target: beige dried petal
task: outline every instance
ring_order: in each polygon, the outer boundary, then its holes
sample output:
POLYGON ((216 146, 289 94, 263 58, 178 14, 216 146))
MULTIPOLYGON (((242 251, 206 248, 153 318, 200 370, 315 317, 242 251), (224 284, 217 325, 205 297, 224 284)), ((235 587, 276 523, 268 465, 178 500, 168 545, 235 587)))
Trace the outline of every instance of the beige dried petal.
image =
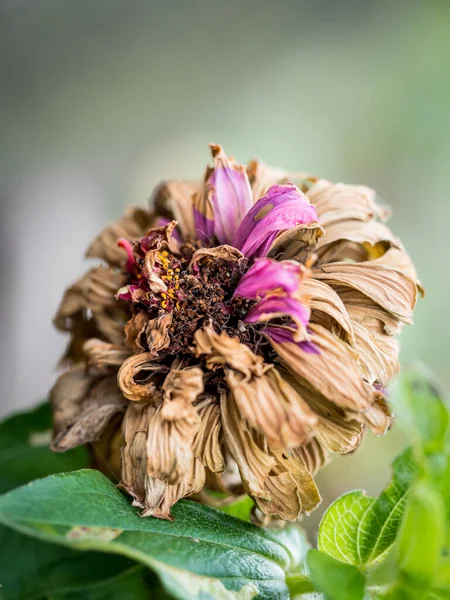
POLYGON ((153 356, 157 356, 161 351, 167 348, 170 344, 171 340, 169 332, 172 322, 172 314, 167 313, 149 321, 146 327, 146 333, 147 343, 149 351, 153 356))
POLYGON ((169 219, 174 219, 179 222, 180 229, 185 240, 195 240, 197 236, 194 223, 193 196, 197 194, 203 185, 200 181, 167 181, 160 184, 155 190, 152 199, 156 214, 169 219))
POLYGON ((200 427, 197 433, 193 444, 194 454, 202 463, 206 467, 213 473, 222 473, 225 469, 225 459, 222 452, 222 440, 223 436, 219 401, 217 397, 206 395, 195 407, 200 418, 200 427))
POLYGON ((123 346, 108 343, 95 338, 90 338, 83 346, 89 366, 99 369, 106 368, 119 368, 122 364, 130 355, 130 351, 123 346))
POLYGON ((151 516, 172 521, 171 508, 179 499, 188 496, 198 493, 203 488, 205 481, 205 469, 199 460, 194 459, 176 484, 172 485, 166 483, 160 480, 149 477, 146 478, 146 492, 145 509, 141 515, 143 517, 151 516))
POLYGON ((421 295, 424 295, 424 291, 418 277, 414 266, 408 254, 404 250, 396 248, 390 248, 388 251, 378 258, 373 260, 374 263, 390 266, 410 277, 416 284, 421 295))
POLYGON ((330 458, 329 454, 326 448, 319 442, 317 438, 314 438, 306 444, 293 449, 291 453, 294 459, 301 463, 312 476, 313 476, 324 466, 329 462, 330 458))
POLYGON ((364 221, 368 221, 377 217, 385 221, 390 216, 390 212, 389 208, 378 205, 375 200, 377 195, 374 190, 362 185, 352 185, 341 183, 334 184, 326 180, 320 179, 308 190, 307 195, 310 201, 315 207, 320 220, 321 224, 328 227, 330 223, 352 219, 364 221))
POLYGON ((194 367, 193 368, 181 369, 172 368, 163 385, 164 401, 157 409, 150 419, 147 442, 147 475, 161 480, 173 485, 180 482, 185 472, 194 459, 194 439, 200 428, 200 418, 193 403, 203 391, 203 374, 200 368, 194 367))
POLYGON ((356 412, 365 410, 370 406, 373 400, 374 393, 371 387, 362 380, 359 370, 358 356, 350 346, 319 325, 310 324, 310 340, 317 348, 320 353, 311 353, 303 351, 299 346, 293 343, 278 343, 271 341, 273 347, 283 363, 300 381, 320 392, 326 399, 340 407, 356 412))
POLYGON ((238 338, 232 338, 224 330, 219 334, 216 333, 211 325, 206 325, 203 329, 197 330, 194 337, 195 343, 196 357, 206 355, 206 368, 213 369, 218 366, 222 366, 226 365, 244 374, 247 379, 253 375, 260 376, 271 366, 264 364, 264 358, 256 355, 245 345, 240 343, 238 338))
POLYGON ((190 271, 194 265, 200 261, 211 259, 212 261, 223 260, 233 262, 237 262, 245 259, 244 255, 240 251, 229 245, 223 245, 211 248, 201 248, 194 252, 189 267, 190 271))
POLYGON ((162 401, 162 394, 160 389, 162 381, 162 375, 167 369, 158 363, 153 363, 154 355, 149 352, 131 356, 122 365, 118 373, 117 378, 118 385, 125 397, 129 400, 135 402, 150 402, 154 404, 162 401))
POLYGON ((136 353, 146 350, 147 345, 146 332, 147 325, 149 321, 149 316, 147 310, 140 310, 132 316, 125 326, 125 344, 136 353))
POLYGON ((106 341, 120 345, 123 341, 123 327, 128 317, 128 308, 124 303, 116 300, 115 295, 117 291, 125 282, 124 276, 120 273, 106 267, 101 266, 89 271, 66 291, 54 319, 54 323, 57 328, 64 331, 72 331, 78 321, 87 321, 92 319, 93 325, 106 341), (90 312, 91 317, 86 313, 90 312))
POLYGON ((316 279, 310 278, 305 279, 303 287, 304 293, 310 297, 311 318, 311 322, 319 324, 346 341, 351 345, 355 344, 353 330, 350 318, 348 314, 345 306, 338 294, 329 286, 325 283, 316 279))
POLYGON ((282 185, 291 182, 295 184, 301 191, 306 192, 310 187, 313 182, 315 182, 316 178, 304 173, 290 173, 285 170, 271 167, 260 161, 254 160, 247 165, 247 172, 252 190, 253 202, 255 203, 266 194, 270 187, 274 185, 282 185))
POLYGON ((134 403, 128 405, 122 425, 122 434, 124 441, 121 454, 122 464, 122 471, 120 488, 124 490, 133 497, 133 505, 144 508, 144 504, 146 492, 145 481, 146 483, 146 464, 147 460, 146 447, 147 435, 149 419, 156 409, 154 405, 141 405, 134 403))
POLYGON ((391 267, 379 264, 373 260, 369 262, 357 263, 339 262, 325 265, 313 270, 314 278, 324 281, 333 288, 337 286, 345 286, 356 289, 373 300, 387 311, 405 323, 412 323, 412 317, 417 295, 417 288, 415 282, 405 274, 391 267))
POLYGON ((296 258, 304 252, 309 252, 311 247, 315 247, 319 239, 324 235, 324 231, 318 222, 307 225, 300 225, 285 231, 279 234, 272 244, 268 252, 267 256, 281 260, 296 258))
POLYGON ((283 374, 287 381, 295 388, 318 418, 317 422, 313 429, 314 434, 320 444, 329 451, 333 453, 345 454, 351 452, 360 444, 363 432, 363 424, 359 421, 351 418, 352 413, 348 416, 345 410, 337 406, 328 400, 319 392, 308 385, 302 384, 298 379, 288 372, 284 372, 283 374))
POLYGON ((227 446, 233 458, 237 463, 242 481, 246 490, 251 496, 265 499, 270 502, 272 496, 265 486, 266 479, 275 465, 275 459, 261 449, 256 442, 253 433, 241 419, 236 403, 231 394, 222 394, 220 403, 223 429, 227 446))
POLYGON ((226 374, 226 380, 244 419, 248 421, 250 425, 265 435, 269 445, 285 449, 292 448, 301 444, 311 437, 311 428, 317 423, 317 417, 302 398, 280 375, 276 369, 270 369, 261 377, 254 377, 248 381, 242 373, 229 370, 226 374))
POLYGON ((119 412, 123 412, 126 405, 126 401, 117 386, 115 375, 103 377, 83 375, 83 370, 77 367, 61 375, 51 392, 50 397, 54 412, 54 437, 51 447, 54 451, 62 452, 86 443, 96 441, 114 416, 119 412))
POLYGON ((99 258, 116 267, 123 268, 126 263, 127 256, 123 249, 118 247, 117 243, 120 238, 124 238, 130 241, 135 241, 141 238, 150 227, 154 218, 152 214, 145 209, 138 207, 133 207, 128 209, 124 216, 118 221, 107 226, 94 240, 86 252, 86 257, 91 258, 99 258))
POLYGON ((362 371, 365 378, 371 385, 375 382, 385 384, 397 374, 400 368, 400 364, 398 359, 399 345, 397 339, 393 336, 385 334, 381 331, 377 332, 366 327, 355 321, 353 324, 356 341, 356 347, 359 353, 362 371))
POLYGON ((364 419, 367 424, 375 434, 380 435, 384 434, 390 427, 392 423, 392 416, 386 401, 380 393, 379 395, 374 403, 364 414, 364 419))

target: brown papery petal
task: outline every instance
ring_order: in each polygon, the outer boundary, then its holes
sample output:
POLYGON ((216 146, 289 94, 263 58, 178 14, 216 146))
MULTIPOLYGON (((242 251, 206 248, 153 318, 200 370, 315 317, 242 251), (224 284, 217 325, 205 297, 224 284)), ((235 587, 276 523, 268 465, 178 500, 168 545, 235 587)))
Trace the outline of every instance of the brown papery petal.
POLYGON ((388 430, 392 423, 392 416, 390 410, 384 397, 380 394, 374 403, 364 414, 364 419, 365 421, 375 434, 380 435, 384 434, 388 430))
POLYGON ((311 435, 310 431, 317 421, 317 417, 302 398, 295 391, 280 375, 276 369, 270 369, 261 377, 254 377, 248 381, 242 373, 229 370, 226 375, 226 380, 233 394, 242 416, 248 421, 250 425, 265 435, 269 445, 285 449, 292 448, 305 442, 311 435))
POLYGON ((295 258, 305 251, 309 251, 311 247, 316 245, 318 240, 324 235, 324 231, 318 222, 308 225, 300 225, 294 228, 285 231, 279 234, 269 249, 268 256, 280 260, 295 258))
POLYGON ((329 462, 330 457, 328 452, 324 446, 314 437, 311 441, 306 444, 293 449, 291 453, 293 457, 303 465, 309 473, 313 476, 324 466, 329 462))
POLYGON ((116 267, 122 268, 126 265, 127 256, 123 249, 117 246, 117 242, 120 238, 124 238, 130 241, 135 241, 142 237, 150 227, 154 217, 149 211, 140 207, 133 207, 128 209, 125 215, 118 221, 107 226, 94 240, 86 252, 86 257, 91 258, 99 258, 116 267))
POLYGON ((163 367, 157 363, 153 363, 154 355, 149 352, 131 356, 123 363, 118 373, 117 380, 119 386, 124 396, 129 400, 136 402, 150 402, 154 404, 162 401, 162 394, 160 389, 161 379, 161 374, 165 372, 163 367))
POLYGON ((383 333, 381 324, 378 332, 368 328, 355 321, 353 325, 356 339, 356 346, 359 353, 363 375, 368 382, 372 384, 375 382, 385 384, 393 377, 397 374, 400 368, 400 364, 398 359, 399 345, 396 337, 383 333))
POLYGON ((389 217, 390 212, 389 208, 378 205, 375 200, 376 194, 374 190, 362 185, 352 185, 341 183, 334 184, 328 181, 321 179, 308 190, 307 195, 310 201, 315 207, 322 225, 327 226, 331 223, 338 221, 349 220, 355 220, 368 221, 376 217, 385 220, 389 217))
POLYGON ((145 335, 147 324, 149 321, 149 316, 147 310, 140 310, 139 312, 135 313, 125 326, 125 344, 135 352, 140 352, 146 349, 147 344, 145 335))
POLYGON ((359 371, 358 356, 350 346, 319 325, 310 324, 311 342, 318 348, 319 354, 306 352, 294 343, 278 343, 271 341, 272 346, 285 366, 299 378, 317 390, 328 400, 345 409, 358 412, 366 409, 372 404, 374 393, 371 387, 363 382, 359 371))
POLYGON ((55 451, 62 452, 86 443, 96 441, 111 420, 116 414, 125 411, 126 401, 117 386, 115 375, 99 377, 98 375, 86 375, 81 367, 75 367, 60 376, 51 392, 50 397, 54 412, 54 437, 51 448, 55 451))
MULTIPOLYGON (((341 241, 353 242, 360 245, 375 247, 382 243, 386 251, 389 247, 402 248, 401 242, 393 234, 387 226, 377 221, 371 221, 365 222, 357 220, 346 220, 333 223, 325 227, 325 236, 319 240, 315 249, 323 261, 323 252, 326 247, 341 241)), ((344 254, 340 259, 348 258, 344 254)), ((366 251, 370 251, 368 247, 366 251)))
POLYGON ((147 343, 149 351, 153 356, 157 356, 160 352, 168 347, 171 341, 169 333, 170 327, 172 323, 172 316, 169 312, 163 315, 149 321, 146 327, 146 331, 147 343))
POLYGON ((190 181, 166 181, 159 185, 156 189, 152 197, 156 214, 160 216, 178 221, 184 240, 196 240, 196 235, 194 221, 193 200, 193 196, 197 194, 203 186, 202 182, 190 181))
POLYGON ((190 270, 197 263, 204 260, 223 260, 233 262, 237 262, 245 259, 244 255, 237 249, 229 245, 225 244, 225 245, 218 246, 211 248, 201 248, 194 252, 189 267, 190 270))
POLYGON ((89 366, 99 369, 104 368, 119 368, 122 364, 130 355, 130 351, 123 346, 108 343, 95 338, 91 338, 84 344, 83 348, 86 355, 89 366))
POLYGON ((217 397, 213 396, 206 396, 195 407, 200 418, 200 428, 196 435, 193 445, 195 455, 202 463, 206 467, 213 473, 222 473, 225 469, 225 460, 221 449, 223 435, 220 414, 220 405, 217 397))
POLYGON ((405 323, 411 323, 413 310, 416 301, 417 289, 415 282, 409 277, 396 269, 371 261, 360 263, 353 263, 341 262, 325 265, 313 270, 313 277, 326 282, 332 287, 339 286, 347 286, 358 290, 373 300, 387 311, 405 323))
POLYGON ((265 365, 263 357, 255 355, 246 345, 240 343, 238 338, 232 338, 224 330, 219 334, 216 333, 211 325, 206 325, 204 328, 197 331, 194 336, 197 358, 206 354, 206 365, 209 369, 213 369, 218 366, 228 365, 230 367, 243 373, 248 380, 252 375, 261 376, 271 365, 265 365))
POLYGON ((324 327, 346 341, 351 345, 355 343, 352 325, 345 306, 338 294, 327 284, 316 279, 308 278, 304 280, 303 290, 310 298, 309 304, 311 309, 311 321, 324 327))

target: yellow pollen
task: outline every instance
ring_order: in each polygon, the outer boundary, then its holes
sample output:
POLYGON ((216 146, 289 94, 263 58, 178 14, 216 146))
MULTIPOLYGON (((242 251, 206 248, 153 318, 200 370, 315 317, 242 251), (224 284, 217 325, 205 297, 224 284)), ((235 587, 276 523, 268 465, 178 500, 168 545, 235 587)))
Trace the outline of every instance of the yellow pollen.
POLYGON ((164 299, 167 297, 166 293, 162 292, 161 295, 164 299))
POLYGON ((167 307, 167 301, 165 300, 161 302, 161 304, 162 308, 166 309, 167 307))

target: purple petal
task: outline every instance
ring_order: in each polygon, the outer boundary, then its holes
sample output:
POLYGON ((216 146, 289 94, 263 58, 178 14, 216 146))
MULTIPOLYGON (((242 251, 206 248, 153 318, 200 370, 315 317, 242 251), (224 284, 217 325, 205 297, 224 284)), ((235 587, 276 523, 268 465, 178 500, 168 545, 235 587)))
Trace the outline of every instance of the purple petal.
POLYGON ((198 239, 203 243, 208 245, 212 245, 212 239, 214 235, 214 220, 206 217, 199 209, 195 207, 194 210, 194 220, 196 232, 198 239))
POLYGON ((265 196, 256 202, 244 217, 234 238, 233 245, 249 258, 267 254, 274 239, 281 232, 303 224, 308 225, 318 221, 317 213, 304 194, 292 182, 285 185, 275 185, 270 188, 265 196))
POLYGON ((255 299, 262 296, 268 292, 280 288, 285 292, 289 294, 297 290, 300 282, 300 275, 302 271, 302 264, 291 261, 282 261, 280 262, 267 258, 257 259, 250 269, 241 279, 235 291, 234 296, 240 296, 249 299, 255 299))
POLYGON ((213 208, 215 234, 221 244, 232 244, 235 233, 245 215, 251 208, 253 203, 251 189, 245 166, 236 164, 234 160, 228 157, 219 145, 210 145, 214 161, 214 168, 207 182, 210 192, 211 203, 213 208))
POLYGON ((264 330, 264 334, 268 336, 275 342, 280 344, 285 343, 294 343, 298 345, 302 350, 310 354, 320 354, 319 350, 315 344, 309 341, 305 341, 305 340, 298 342, 295 341, 293 332, 291 330, 280 327, 268 327, 264 330))
POLYGON ((256 304, 247 314, 244 319, 245 322, 252 323, 269 321, 275 318, 288 317, 293 321, 294 339, 300 336, 308 324, 310 316, 310 312, 309 308, 296 299, 291 297, 283 296, 268 296, 256 304))

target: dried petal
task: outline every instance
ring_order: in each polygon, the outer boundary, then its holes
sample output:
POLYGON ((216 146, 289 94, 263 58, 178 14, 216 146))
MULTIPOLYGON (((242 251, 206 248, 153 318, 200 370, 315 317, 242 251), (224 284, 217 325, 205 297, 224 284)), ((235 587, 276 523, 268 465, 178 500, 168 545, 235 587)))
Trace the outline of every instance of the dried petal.
POLYGON ((265 322, 280 318, 287 317, 291 319, 295 325, 288 328, 292 329, 294 341, 298 342, 306 338, 306 328, 308 324, 310 316, 310 309, 300 301, 294 298, 282 296, 268 296, 264 298, 245 315, 244 322, 251 323, 265 322))
POLYGON ((161 183, 155 190, 151 202, 155 208, 155 212, 168 220, 174 220, 178 222, 183 238, 187 241, 196 239, 196 233, 194 224, 193 203, 193 198, 200 190, 202 186, 200 181, 168 181, 161 183))
POLYGON ((219 399, 214 396, 206 396, 195 406, 200 419, 200 428, 193 443, 194 453, 204 466, 214 473, 222 473, 225 469, 225 460, 221 449, 222 441, 222 427, 220 415, 220 410, 219 399))
POLYGON ((159 403, 162 399, 162 394, 160 388, 162 375, 168 368, 153 362, 155 356, 149 352, 131 356, 123 363, 118 373, 117 380, 118 385, 124 396, 129 400, 133 402, 150 402, 154 404, 159 403))

